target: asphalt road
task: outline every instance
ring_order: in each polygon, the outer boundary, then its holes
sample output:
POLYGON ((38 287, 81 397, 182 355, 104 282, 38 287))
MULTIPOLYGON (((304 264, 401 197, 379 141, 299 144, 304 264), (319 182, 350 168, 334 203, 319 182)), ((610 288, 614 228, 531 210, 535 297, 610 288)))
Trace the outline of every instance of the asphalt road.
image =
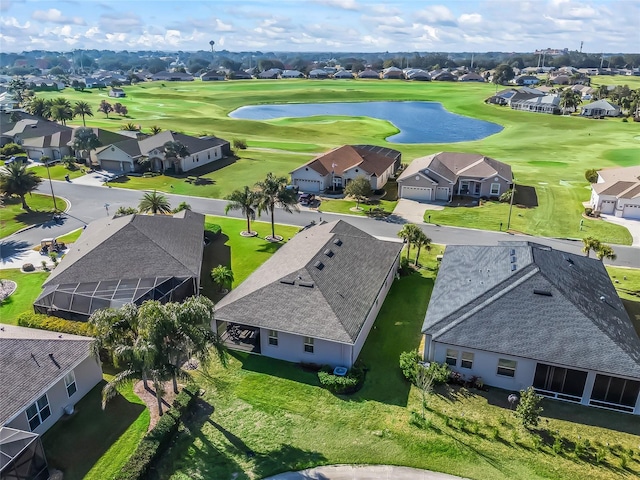
MULTIPOLYGON (((62 223, 58 225, 52 220, 44 224, 10 236, 0 241, 0 255, 4 259, 18 251, 40 243, 41 238, 60 236, 83 226, 92 221, 112 214, 121 206, 137 206, 142 195, 140 191, 126 189, 90 186, 61 181, 53 181, 55 194, 68 200, 71 206, 62 223)), ((494 245, 501 241, 527 240, 536 242, 569 252, 581 254, 582 245, 581 241, 555 239, 477 230, 428 224, 420 225, 435 244, 469 244, 494 245)), ((277 223, 301 226, 322 220, 329 221, 342 219, 375 236, 397 238, 397 234, 405 220, 391 217, 390 221, 372 219, 367 217, 349 216, 306 210, 290 214, 277 209, 275 217, 277 223)), ((174 195, 167 195, 171 204, 175 206, 184 201, 190 204, 193 210, 204 214, 225 215, 224 210, 227 202, 222 200, 174 195)), ((617 260, 609 263, 613 265, 640 268, 640 248, 627 246, 615 246, 617 260)), ((48 182, 43 182, 38 189, 41 193, 50 194, 48 182)), ((238 211, 231 211, 228 216, 242 218, 238 211)), ((263 216, 262 220, 269 221, 268 216, 263 216)))

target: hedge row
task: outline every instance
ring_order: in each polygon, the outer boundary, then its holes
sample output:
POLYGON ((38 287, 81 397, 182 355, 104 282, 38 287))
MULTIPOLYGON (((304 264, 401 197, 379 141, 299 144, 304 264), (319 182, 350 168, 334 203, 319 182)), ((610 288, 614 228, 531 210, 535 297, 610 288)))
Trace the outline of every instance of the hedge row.
POLYGON ((122 468, 114 480, 139 480, 148 478, 150 469, 155 460, 159 458, 177 433, 181 419, 195 404, 199 389, 197 385, 192 383, 186 386, 176 397, 172 407, 160 419, 154 428, 144 436, 136 450, 122 468))
POLYGON ((354 393, 359 390, 364 382, 365 372, 364 366, 358 362, 350 369, 346 375, 342 376, 333 375, 333 369, 328 366, 323 367, 318 373, 318 378, 321 386, 336 394, 349 394, 354 393))
POLYGON ((205 229, 209 234, 211 239, 213 239, 217 238, 220 234, 222 230, 221 226, 217 224, 210 223, 206 223, 205 225, 205 229))
POLYGON ((20 326, 45 330, 84 336, 92 336, 93 334, 91 325, 86 322, 72 321, 59 318, 31 312, 24 312, 18 318, 18 325, 20 326))

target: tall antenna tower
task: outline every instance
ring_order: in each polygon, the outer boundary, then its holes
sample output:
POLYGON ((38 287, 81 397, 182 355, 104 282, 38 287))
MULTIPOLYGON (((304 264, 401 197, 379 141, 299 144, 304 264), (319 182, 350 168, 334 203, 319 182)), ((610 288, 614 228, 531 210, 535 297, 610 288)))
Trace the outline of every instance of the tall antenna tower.
POLYGON ((584 42, 582 40, 580 43, 580 48, 579 53, 582 53, 583 47, 584 42))

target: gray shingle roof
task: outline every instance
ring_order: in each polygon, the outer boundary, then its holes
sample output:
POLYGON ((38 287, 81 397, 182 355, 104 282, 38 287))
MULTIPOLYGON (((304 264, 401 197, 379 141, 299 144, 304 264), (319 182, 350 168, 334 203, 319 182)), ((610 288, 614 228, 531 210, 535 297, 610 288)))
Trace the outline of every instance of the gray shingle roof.
POLYGON ((167 130, 139 141, 139 148, 142 154, 146 155, 151 151, 155 149, 162 148, 165 143, 171 141, 181 142, 187 149, 190 155, 221 145, 228 143, 227 141, 216 137, 208 137, 202 138, 194 137, 167 130))
POLYGON ((454 152, 440 152, 428 156, 417 158, 411 162, 398 178, 398 182, 412 176, 419 172, 425 172, 431 178, 437 178, 427 173, 430 172, 435 172, 438 176, 446 179, 451 183, 456 183, 459 177, 467 177, 487 178, 498 175, 505 179, 510 181, 512 178, 512 173, 510 165, 498 161, 492 158, 478 154, 454 152))
POLYGON ((199 277, 200 273, 203 249, 203 234, 204 216, 190 211, 185 211, 173 216, 163 215, 132 215, 92 222, 73 245, 65 257, 44 283, 44 285, 81 283, 128 278, 141 278, 193 276, 199 277))
POLYGON ((354 343, 374 302, 402 248, 402 243, 379 240, 343 221, 339 221, 315 226, 299 233, 287 243, 238 287, 216 305, 216 319, 346 343, 354 343), (321 268, 315 267, 317 261, 322 263, 321 268))
POLYGON ((51 385, 62 378, 78 363, 90 355, 91 338, 32 329, 8 325, 4 325, 0 331, 0 410, 0 425, 4 425, 9 420, 36 400, 37 396, 51 385), (53 353, 53 359, 48 355, 53 353))
POLYGON ((506 242, 499 246, 447 246, 425 319, 422 331, 432 335, 434 340, 455 345, 556 363, 572 367, 640 378, 640 340, 601 262, 597 260, 556 250, 534 244, 506 242))

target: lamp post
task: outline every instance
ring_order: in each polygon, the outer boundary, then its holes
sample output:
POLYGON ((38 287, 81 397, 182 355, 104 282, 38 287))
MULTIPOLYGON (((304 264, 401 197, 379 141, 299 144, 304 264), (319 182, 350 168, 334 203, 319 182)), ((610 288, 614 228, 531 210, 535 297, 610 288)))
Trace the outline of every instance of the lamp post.
POLYGON ((508 232, 510 228, 510 223, 512 211, 513 203, 515 195, 516 189, 516 185, 515 178, 514 178, 512 186, 512 188, 510 200, 510 204, 508 218, 506 231, 508 232))
POLYGON ((45 153, 42 151, 40 151, 41 155, 40 161, 44 163, 46 167, 49 182, 54 206, 54 216, 57 212, 57 207, 56 198, 54 192, 50 173, 49 166, 49 162, 50 158, 48 156, 42 155, 45 153))

